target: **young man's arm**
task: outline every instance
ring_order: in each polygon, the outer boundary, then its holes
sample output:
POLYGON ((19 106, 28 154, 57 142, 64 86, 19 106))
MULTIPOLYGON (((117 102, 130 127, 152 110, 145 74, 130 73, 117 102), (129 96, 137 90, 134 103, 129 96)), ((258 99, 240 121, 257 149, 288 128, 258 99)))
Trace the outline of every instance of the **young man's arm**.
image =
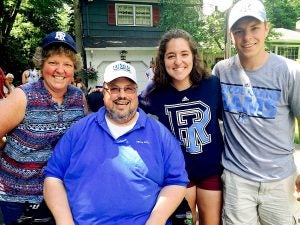
POLYGON ((47 205, 54 217, 56 224, 57 225, 75 225, 70 208, 67 197, 66 191, 64 186, 62 180, 52 177, 46 177, 44 183, 44 198, 47 205))
POLYGON ((185 186, 173 185, 163 187, 160 192, 155 205, 147 222, 146 221, 146 225, 164 225, 167 223, 166 222, 179 205, 183 199, 186 193, 186 188, 185 186))
MULTIPOLYGON (((296 187, 296 190, 299 194, 300 190, 300 174, 299 174, 296 179, 295 183, 296 187)), ((298 122, 299 137, 300 139, 300 126, 299 128, 300 124, 300 117, 297 117, 296 120, 297 124, 298 122)), ((300 171, 299 172, 300 168, 300 167, 298 164, 297 168, 298 166, 298 174, 300 171)), ((297 200, 300 201, 300 197, 298 197, 297 200)))

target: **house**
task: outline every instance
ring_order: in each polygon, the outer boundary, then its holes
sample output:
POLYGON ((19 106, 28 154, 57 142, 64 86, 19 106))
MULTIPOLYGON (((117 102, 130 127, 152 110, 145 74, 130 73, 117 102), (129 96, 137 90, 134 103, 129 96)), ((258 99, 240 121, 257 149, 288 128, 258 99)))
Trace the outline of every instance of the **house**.
POLYGON ((271 52, 284 56, 290 59, 298 61, 300 64, 300 31, 296 31, 283 28, 275 28, 271 31, 274 31, 277 35, 273 38, 267 41, 267 45, 269 48, 271 52))
POLYGON ((83 43, 84 57, 87 67, 94 67, 98 72, 98 80, 89 80, 89 87, 95 86, 103 83, 103 75, 105 67, 110 63, 117 60, 123 60, 129 63, 135 67, 137 71, 137 76, 139 91, 143 90, 146 86, 148 81, 145 72, 149 66, 151 60, 156 57, 157 49, 160 37, 164 33, 159 29, 160 15, 159 0, 124 0, 120 1, 110 0, 81 0, 81 5, 82 25, 83 35, 82 39, 83 43))

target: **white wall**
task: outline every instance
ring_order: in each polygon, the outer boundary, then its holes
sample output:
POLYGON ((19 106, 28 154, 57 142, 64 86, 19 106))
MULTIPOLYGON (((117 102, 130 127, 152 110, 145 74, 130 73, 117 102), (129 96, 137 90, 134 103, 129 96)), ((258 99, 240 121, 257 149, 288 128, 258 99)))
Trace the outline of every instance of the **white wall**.
POLYGON ((156 48, 135 48, 119 49, 113 48, 115 49, 85 49, 86 53, 86 60, 88 68, 91 64, 98 72, 98 77, 97 81, 90 80, 88 83, 88 87, 92 87, 98 85, 102 85, 103 81, 103 74, 106 66, 110 63, 115 61, 120 60, 120 51, 125 50, 128 52, 126 58, 126 62, 130 63, 136 70, 137 75, 138 87, 139 93, 147 86, 148 80, 144 72, 148 69, 151 59, 156 57, 156 48))
POLYGON ((296 31, 300 31, 300 21, 299 19, 296 23, 296 31))

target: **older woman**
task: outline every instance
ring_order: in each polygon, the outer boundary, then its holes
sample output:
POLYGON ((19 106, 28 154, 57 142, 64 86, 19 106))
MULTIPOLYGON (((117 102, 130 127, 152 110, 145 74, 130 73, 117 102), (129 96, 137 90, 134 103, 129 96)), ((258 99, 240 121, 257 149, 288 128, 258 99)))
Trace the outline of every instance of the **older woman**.
POLYGON ((1 153, 0 158, 0 205, 3 215, 5 224, 9 225, 21 215, 25 211, 25 202, 34 203, 39 203, 42 201, 43 169, 52 153, 54 147, 58 140, 73 123, 83 117, 84 117, 86 109, 85 99, 82 91, 70 84, 74 76, 74 72, 82 68, 82 63, 81 56, 77 54, 75 42, 69 34, 59 31, 48 34, 42 41, 41 46, 37 48, 34 57, 36 63, 41 69, 41 78, 36 82, 24 84, 17 88, 6 98, 0 102, 0 139, 6 135, 7 141, 5 147, 1 153))

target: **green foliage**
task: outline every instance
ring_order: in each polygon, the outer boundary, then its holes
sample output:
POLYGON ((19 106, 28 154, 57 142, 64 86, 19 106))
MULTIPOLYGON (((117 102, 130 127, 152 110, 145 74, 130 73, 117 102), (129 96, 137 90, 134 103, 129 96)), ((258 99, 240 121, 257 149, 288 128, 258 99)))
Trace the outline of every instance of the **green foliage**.
POLYGON ((227 16, 223 13, 216 11, 210 16, 205 16, 202 11, 202 0, 162 0, 160 4, 162 8, 163 14, 161 20, 161 28, 165 31, 174 28, 178 28, 183 29, 190 33, 196 41, 203 52, 209 52, 213 53, 222 52, 224 49, 225 18, 227 16))
POLYGON ((70 29, 70 24, 74 21, 70 21, 72 20, 71 15, 73 14, 73 10, 72 7, 67 4, 64 3, 62 8, 60 9, 58 9, 58 13, 57 17, 58 21, 57 22, 60 30, 69 31, 70 29))
POLYGON ((300 17, 300 1, 298 0, 266 0, 264 3, 268 16, 269 20, 273 26, 273 27, 280 28, 284 28, 294 30, 297 19, 300 17))
POLYGON ((189 32, 195 31, 198 27, 198 13, 195 11, 194 6, 193 0, 162 0, 160 4, 162 8, 163 14, 161 15, 161 19, 163 22, 160 27, 164 29, 164 30, 168 30, 172 28, 179 28, 184 29, 189 32))
POLYGON ((46 34, 55 30, 61 30, 69 32, 72 19, 72 9, 65 4, 68 3, 71 7, 73 0, 5 0, 0 2, 0 34, 2 35, 0 39, 0 65, 6 72, 10 72, 14 74, 16 83, 19 83, 21 79, 21 75, 23 70, 27 69, 27 62, 32 56, 35 49, 46 34))
POLYGON ((200 28, 195 36, 197 40, 200 40, 201 46, 204 52, 205 51, 216 52, 225 50, 224 49, 224 43, 226 30, 225 23, 225 17, 226 17, 225 13, 219 12, 220 11, 216 11, 210 16, 208 16, 202 15, 200 26, 200 28))
MULTIPOLYGON (((224 44, 226 29, 226 20, 227 12, 220 12, 216 10, 209 16, 205 16, 202 12, 202 8, 203 0, 162 0, 160 4, 163 10, 163 14, 161 20, 161 28, 166 31, 173 28, 179 28, 184 29, 190 33, 199 44, 203 52, 208 52, 215 53, 224 51, 224 44)), ((272 26, 277 28, 281 27, 294 30, 297 19, 300 18, 300 0, 264 0, 264 5, 265 5, 269 20, 271 22, 272 26)), ((271 32, 271 36, 277 35, 273 32, 271 32)), ((234 3, 239 0, 233 0, 234 3)))

